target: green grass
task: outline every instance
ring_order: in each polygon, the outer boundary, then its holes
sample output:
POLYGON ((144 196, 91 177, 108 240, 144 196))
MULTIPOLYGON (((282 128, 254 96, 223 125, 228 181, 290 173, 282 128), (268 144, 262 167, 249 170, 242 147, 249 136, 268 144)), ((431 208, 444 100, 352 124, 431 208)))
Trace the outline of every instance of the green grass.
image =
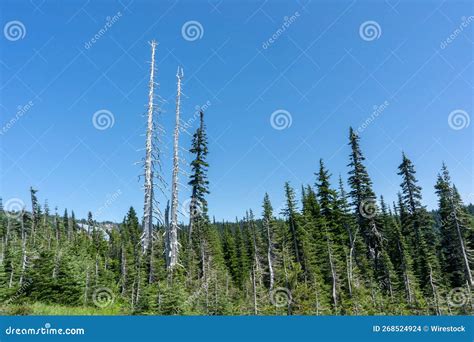
POLYGON ((122 315, 127 314, 119 306, 111 306, 103 308, 93 307, 76 307, 56 305, 46 304, 37 302, 32 304, 11 305, 5 306, 0 306, 0 315, 52 315, 50 316, 59 315, 122 315))

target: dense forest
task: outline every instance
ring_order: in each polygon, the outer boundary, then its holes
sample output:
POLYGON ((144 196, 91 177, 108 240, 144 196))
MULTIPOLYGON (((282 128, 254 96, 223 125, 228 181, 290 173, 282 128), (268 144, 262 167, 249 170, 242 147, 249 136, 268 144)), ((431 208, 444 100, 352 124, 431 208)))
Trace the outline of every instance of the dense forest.
POLYGON ((438 208, 430 213, 423 204, 422 190, 417 183, 415 167, 407 155, 403 154, 398 169, 400 189, 396 203, 386 203, 383 197, 376 197, 364 160, 359 137, 351 128, 349 133, 347 186, 340 176, 335 184, 322 159, 315 171, 314 183, 301 185, 301 198, 297 199, 294 187, 288 183, 283 185, 287 203, 281 212, 275 212, 268 194, 262 194, 262 208, 257 214, 250 210, 234 222, 216 222, 210 219, 206 197, 209 192, 206 129, 202 112, 201 123, 194 134, 190 152, 193 156, 189 184, 193 190, 188 223, 179 223, 176 265, 170 263, 169 205, 164 211, 164 220, 152 223, 150 243, 144 249, 144 225, 134 208, 130 208, 120 224, 96 223, 91 212, 86 220, 77 220, 73 211, 52 212, 47 202, 40 204, 36 189, 31 188, 31 211, 13 211, 0 207, 0 310, 4 314, 58 313, 105 314, 210 315, 279 315, 472 314, 474 223, 472 206, 464 205, 445 165, 441 169, 433 189, 438 197, 438 208))
POLYGON ((414 165, 407 155, 402 154, 397 173, 401 182, 396 203, 388 203, 374 192, 357 132, 350 127, 348 149, 348 176, 345 183, 341 175, 336 183, 322 160, 313 160, 316 166, 313 184, 301 184, 300 199, 289 181, 283 185, 286 202, 281 211, 273 208, 269 194, 262 194, 262 208, 256 214, 250 209, 234 222, 216 222, 210 219, 207 197, 209 193, 208 164, 208 142, 202 109, 195 118, 199 121, 188 150, 192 161, 186 168, 191 197, 179 204, 178 177, 180 173, 179 134, 191 125, 181 123, 180 108, 182 69, 178 67, 172 179, 170 190, 163 182, 159 135, 161 130, 155 119, 159 109, 155 102, 155 50, 157 43, 153 41, 149 84, 145 156, 143 160, 144 195, 143 212, 138 213, 132 206, 121 223, 96 222, 91 211, 86 219, 76 219, 74 212, 66 209, 62 215, 38 199, 38 189, 30 188, 32 211, 26 211, 24 203, 0 202, 0 314, 122 314, 196 315, 337 315, 412 314, 427 315, 470 314, 474 312, 473 289, 474 207, 465 205, 450 177, 447 166, 443 164, 433 189, 438 197, 438 208, 430 213, 424 205, 414 165), (183 206, 187 208, 186 222, 179 222, 178 213, 183 206), (170 201, 165 204, 158 190, 164 193, 171 190, 170 201))

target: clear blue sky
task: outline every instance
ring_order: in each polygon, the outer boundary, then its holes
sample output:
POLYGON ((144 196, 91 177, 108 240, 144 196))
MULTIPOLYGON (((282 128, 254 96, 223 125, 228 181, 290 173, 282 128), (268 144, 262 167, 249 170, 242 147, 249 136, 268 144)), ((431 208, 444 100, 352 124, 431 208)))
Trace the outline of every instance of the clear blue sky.
MULTIPOLYGON (((339 174, 347 179, 348 147, 348 129, 351 124, 356 129, 369 119, 370 123, 361 130, 361 141, 376 193, 394 201, 401 178, 396 174, 403 150, 414 161, 426 205, 434 209, 436 201, 433 187, 442 162, 446 162, 465 202, 473 201, 473 123, 467 124, 473 114, 473 45, 474 9, 471 1, 314 1, 310 2, 202 1, 159 2, 151 1, 11 1, 2 1, 0 15, 2 29, 13 21, 20 21, 19 36, 5 29, 0 39, 1 115, 1 195, 3 199, 20 198, 29 205, 29 186, 37 187, 40 200, 48 199, 51 207, 74 209, 77 217, 85 217, 89 209, 101 219, 121 220, 131 204, 141 213, 143 198, 138 177, 142 170, 135 164, 143 155, 145 118, 141 116, 145 110, 150 49, 148 41, 157 39, 157 80, 160 84, 158 93, 165 100, 161 122, 165 128, 163 164, 166 178, 169 182, 172 151, 170 143, 173 126, 177 65, 184 66, 185 78, 182 116, 186 122, 193 117, 195 106, 210 103, 206 116, 209 139, 210 214, 219 219, 233 219, 251 208, 260 215, 263 195, 267 190, 276 209, 282 207, 284 182, 288 181, 299 190, 301 184, 314 183, 319 158, 323 158, 331 172, 334 186, 339 174), (103 108, 114 115, 114 126, 104 130, 97 130, 92 123, 93 114, 103 108), (286 110, 291 117, 291 126, 281 130, 274 129, 269 120, 276 110, 286 110), (198 36, 183 36, 182 27, 189 21, 198 21, 198 36), (98 33, 115 14, 116 19, 103 35, 98 33), (29 104, 29 108, 16 120, 18 107, 29 104), (375 116, 373 107, 385 104, 385 108, 375 116), (97 34, 99 39, 87 49, 85 45, 97 34), (447 122, 452 111, 459 121, 447 122), (368 31, 359 30, 367 21, 368 31), (286 16, 288 25, 283 29, 286 16)), ((190 136, 182 136, 183 148, 189 148, 190 136)), ((182 187, 180 201, 187 199, 189 191, 182 187)))

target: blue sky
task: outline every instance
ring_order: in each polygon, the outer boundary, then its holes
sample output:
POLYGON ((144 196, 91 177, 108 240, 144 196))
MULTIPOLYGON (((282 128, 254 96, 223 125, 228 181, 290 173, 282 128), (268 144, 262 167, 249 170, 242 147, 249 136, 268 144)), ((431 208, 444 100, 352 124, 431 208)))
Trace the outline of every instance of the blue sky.
MULTIPOLYGON (((433 187, 442 162, 446 162, 465 202, 473 201, 473 126, 470 121, 473 112, 473 4, 468 1, 314 1, 310 2, 202 1, 157 2, 124 0, 120 1, 71 2, 2 1, 0 15, 3 34, 0 38, 1 181, 0 192, 4 202, 16 197, 29 204, 29 186, 35 187, 42 202, 47 198, 51 207, 74 209, 77 217, 85 217, 89 209, 101 220, 121 220, 131 204, 141 213, 143 203, 139 165, 134 165, 143 155, 147 86, 150 51, 149 40, 156 39, 159 43, 157 57, 158 94, 165 100, 160 121, 166 130, 163 142, 163 166, 166 180, 170 180, 176 72, 178 64, 184 67, 182 118, 197 127, 193 117, 196 106, 207 104, 206 117, 209 139, 210 214, 220 220, 241 217, 249 207, 260 215, 264 191, 269 193, 275 209, 282 208, 284 181, 290 181, 298 190, 302 184, 314 184, 319 157, 323 158, 331 172, 334 186, 339 174, 347 178, 349 125, 360 129, 362 147, 376 193, 393 202, 399 189, 400 177, 396 174, 403 150, 414 161, 426 204, 430 208, 437 206, 433 187), (96 129, 91 120, 98 110, 106 110, 113 114, 114 125, 104 130, 96 129), (270 122, 273 112, 292 121, 270 122), (197 37, 183 29, 187 23, 197 29, 197 37), (108 18, 111 25, 101 34, 108 18)), ((190 190, 181 187, 180 201, 185 202, 190 190)), ((189 148, 190 136, 182 135, 182 148, 189 148)))

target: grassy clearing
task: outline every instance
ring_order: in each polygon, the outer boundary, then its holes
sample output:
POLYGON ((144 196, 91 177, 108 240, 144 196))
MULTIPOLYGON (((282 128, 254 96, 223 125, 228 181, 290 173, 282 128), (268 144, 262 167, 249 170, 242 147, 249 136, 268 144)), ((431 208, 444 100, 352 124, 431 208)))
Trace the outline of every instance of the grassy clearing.
POLYGON ((103 308, 93 307, 77 307, 54 305, 36 302, 31 304, 25 303, 26 304, 16 305, 0 306, 0 315, 50 315, 52 316, 59 315, 122 315, 126 314, 119 306, 111 306, 103 308))

